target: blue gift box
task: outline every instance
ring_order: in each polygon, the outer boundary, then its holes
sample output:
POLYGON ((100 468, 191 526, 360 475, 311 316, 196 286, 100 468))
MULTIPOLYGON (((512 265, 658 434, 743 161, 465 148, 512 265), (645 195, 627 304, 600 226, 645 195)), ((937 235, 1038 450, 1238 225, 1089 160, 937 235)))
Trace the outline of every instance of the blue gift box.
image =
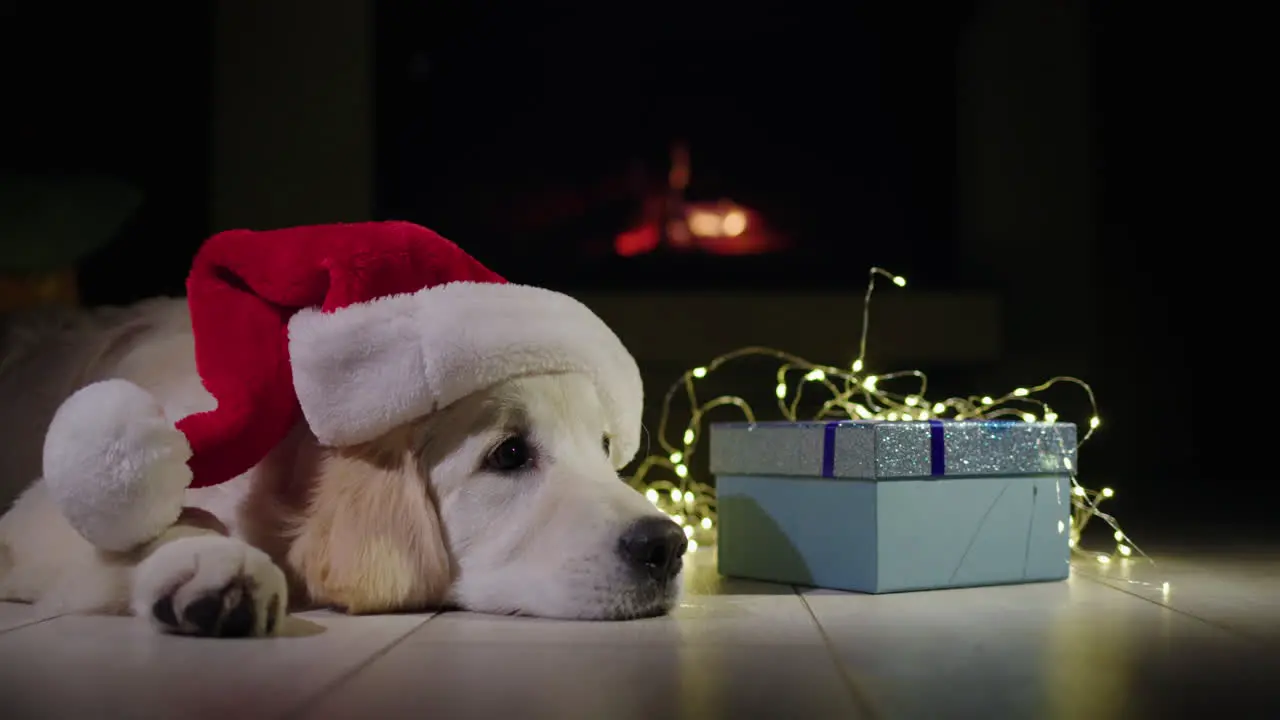
POLYGON ((709 466, 716 479, 719 524, 718 567, 723 575, 825 588, 873 593, 1060 580, 1069 572, 1070 473, 1075 469, 1076 427, 1069 423, 1029 423, 1018 421, 914 421, 892 422, 856 420, 835 422, 725 423, 711 425, 709 466))

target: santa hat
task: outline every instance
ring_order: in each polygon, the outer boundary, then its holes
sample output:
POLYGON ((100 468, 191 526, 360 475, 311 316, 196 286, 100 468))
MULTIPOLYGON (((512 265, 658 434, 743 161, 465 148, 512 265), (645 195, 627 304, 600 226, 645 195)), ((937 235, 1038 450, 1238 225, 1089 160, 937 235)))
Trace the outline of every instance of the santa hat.
POLYGON ((578 372, 591 377, 607 415, 613 465, 620 468, 634 456, 639 444, 642 386, 636 363, 613 332, 583 304, 558 292, 509 283, 437 233, 406 222, 384 222, 303 227, 264 232, 236 230, 209 238, 197 254, 187 284, 197 370, 217 409, 183 417, 174 426, 151 394, 121 379, 85 386, 62 405, 49 428, 44 449, 45 481, 71 523, 89 540, 102 549, 125 550, 152 539, 179 517, 185 489, 221 484, 253 468, 303 419, 322 445, 355 445, 512 377, 578 372))

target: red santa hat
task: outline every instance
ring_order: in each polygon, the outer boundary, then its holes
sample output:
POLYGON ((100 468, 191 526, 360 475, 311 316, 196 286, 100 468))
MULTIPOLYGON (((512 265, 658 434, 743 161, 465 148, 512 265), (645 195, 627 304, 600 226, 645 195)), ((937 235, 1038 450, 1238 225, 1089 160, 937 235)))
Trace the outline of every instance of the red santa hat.
POLYGON ((342 446, 360 443, 512 377, 554 373, 584 373, 593 380, 608 418, 613 463, 619 468, 633 457, 639 445, 642 385, 634 359, 604 322, 577 300, 545 289, 508 283, 437 233, 406 222, 383 222, 303 227, 264 232, 228 231, 210 238, 197 253, 187 284, 197 371, 218 407, 171 422, 151 394, 124 380, 106 380, 81 389, 62 405, 50 426, 44 447, 45 482, 71 522, 90 541, 103 549, 124 550, 150 540, 178 519, 186 489, 221 484, 253 468, 303 419, 322 445, 342 446))

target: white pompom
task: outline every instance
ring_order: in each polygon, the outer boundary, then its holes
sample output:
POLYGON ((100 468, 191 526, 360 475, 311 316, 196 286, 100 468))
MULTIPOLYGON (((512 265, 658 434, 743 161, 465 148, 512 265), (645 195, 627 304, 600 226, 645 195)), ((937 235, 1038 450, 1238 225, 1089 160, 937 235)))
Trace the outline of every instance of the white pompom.
POLYGON ((192 478, 187 462, 192 452, 184 435, 167 419, 157 399, 138 386, 125 380, 107 380, 82 388, 61 404, 46 434, 43 456, 44 482, 70 524, 91 543, 104 550, 125 551, 152 540, 178 519, 183 506, 184 494, 192 478))

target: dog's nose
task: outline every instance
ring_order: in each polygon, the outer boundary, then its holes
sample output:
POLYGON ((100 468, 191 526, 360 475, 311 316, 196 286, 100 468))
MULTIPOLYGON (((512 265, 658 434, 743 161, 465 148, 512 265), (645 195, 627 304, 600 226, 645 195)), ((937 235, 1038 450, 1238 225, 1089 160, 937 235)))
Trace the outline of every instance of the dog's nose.
POLYGON ((619 545, 619 553, 629 564, 657 580, 667 580, 679 573, 682 567, 682 557, 687 549, 688 541, 681 527, 667 518, 649 517, 635 522, 622 534, 619 545))

